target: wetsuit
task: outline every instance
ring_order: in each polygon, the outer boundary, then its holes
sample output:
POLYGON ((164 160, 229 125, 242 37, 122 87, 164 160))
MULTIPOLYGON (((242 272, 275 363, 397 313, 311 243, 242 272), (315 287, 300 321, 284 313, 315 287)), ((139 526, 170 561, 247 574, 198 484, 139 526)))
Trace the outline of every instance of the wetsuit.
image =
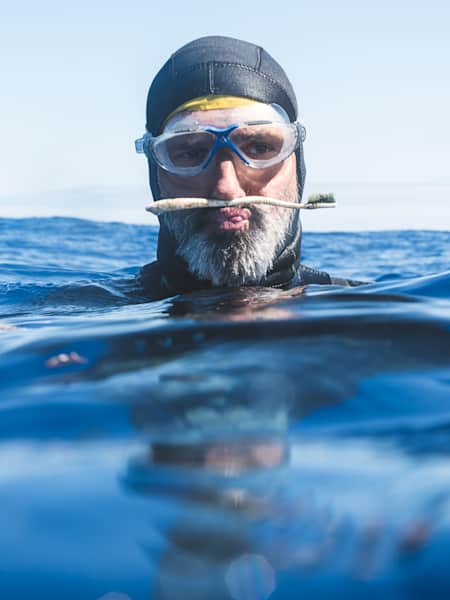
MULTIPOLYGON (((144 266, 138 277, 138 283, 150 300, 156 300, 197 290, 208 289, 212 287, 211 281, 202 280, 190 273, 184 260, 176 254, 176 244, 167 229, 162 225, 159 233, 158 244, 157 260, 144 266)), ((331 277, 327 272, 319 271, 301 264, 300 260, 301 244, 301 225, 299 215, 297 212, 296 227, 283 248, 274 262, 273 267, 259 284, 261 286, 285 289, 311 284, 356 286, 363 282, 331 277)))

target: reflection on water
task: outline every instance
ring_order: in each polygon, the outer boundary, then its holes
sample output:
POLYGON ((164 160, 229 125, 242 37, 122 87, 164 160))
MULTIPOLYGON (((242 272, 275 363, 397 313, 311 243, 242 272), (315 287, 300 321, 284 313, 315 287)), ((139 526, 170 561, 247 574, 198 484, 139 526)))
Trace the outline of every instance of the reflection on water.
MULTIPOLYGON (((299 594, 326 598, 362 594, 365 585, 376 595, 409 595, 437 570, 441 574, 433 593, 450 588, 441 567, 446 556, 450 490, 448 451, 450 327, 442 316, 443 300, 427 300, 423 280, 417 284, 420 295, 402 293, 397 285, 375 284, 359 290, 331 289, 297 290, 298 294, 253 289, 192 294, 165 302, 158 321, 114 319, 68 331, 60 327, 50 336, 33 338, 4 354, 3 376, 9 378, 0 428, 4 439, 30 439, 37 443, 61 440, 72 448, 72 460, 54 464, 47 475, 39 474, 40 466, 11 469, 10 475, 30 498, 18 513, 33 524, 25 535, 32 549, 40 546, 43 502, 47 507, 43 531, 51 530, 46 544, 50 563, 37 561, 34 549, 29 581, 40 587, 56 564, 62 578, 44 586, 48 598, 59 598, 69 583, 63 565, 68 556, 77 576, 73 597, 100 596, 113 588, 132 598, 297 598, 299 594), (92 530, 98 531, 92 554, 75 554, 69 549, 92 539, 92 530), (56 474, 52 487, 36 489, 34 483, 56 474), (68 503, 61 493, 67 485, 78 490, 68 503), (98 443, 101 439, 115 441, 113 455, 98 443), (87 567, 97 574, 89 584, 80 575, 87 567), (106 519, 108 535, 92 523, 106 519), (90 497, 92 517, 86 518, 85 499, 90 497), (435 453, 438 438, 440 454, 435 453)), ((7 577, 2 586, 13 597, 24 597, 7 577)), ((25 455, 28 464, 34 465, 40 447, 25 455)), ((11 572, 18 568, 13 552, 9 557, 11 572)), ((6 524, 13 538, 17 535, 17 524, 6 524)), ((17 507, 14 493, 3 504, 17 507)))
POLYGON ((140 458, 131 461, 123 482, 128 490, 151 497, 156 496, 182 498, 186 511, 172 526, 168 533, 167 548, 161 558, 153 592, 155 598, 174 598, 182 596, 192 598, 267 598, 275 588, 275 570, 265 552, 269 555, 273 552, 257 543, 258 530, 268 524, 274 515, 278 521, 280 514, 271 489, 261 490, 259 482, 273 471, 284 466, 288 460, 288 450, 285 439, 255 439, 227 440, 195 444, 155 444, 140 458))
POLYGON ((419 480, 410 473, 416 468, 413 462, 399 457, 383 444, 377 449, 359 442, 332 441, 325 443, 285 435, 269 438, 217 439, 208 443, 155 444, 131 459, 122 482, 126 489, 152 499, 160 496, 160 502, 181 502, 179 514, 166 532, 166 549, 160 557, 152 594, 153 598, 242 598, 297 597, 299 586, 312 592, 322 576, 330 577, 330 584, 315 592, 321 597, 330 597, 334 588, 358 591, 359 584, 386 580, 392 585, 398 585, 396 578, 424 556, 432 544, 436 531, 448 519, 449 489, 448 477, 449 469, 420 467, 421 475, 430 485, 414 498, 409 496, 419 480), (290 588, 288 581, 294 582, 296 587, 290 588))

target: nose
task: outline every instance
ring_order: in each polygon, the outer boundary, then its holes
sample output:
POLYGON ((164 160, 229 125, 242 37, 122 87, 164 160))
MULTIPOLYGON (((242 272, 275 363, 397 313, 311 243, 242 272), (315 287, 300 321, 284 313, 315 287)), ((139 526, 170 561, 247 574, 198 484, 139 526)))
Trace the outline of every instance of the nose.
POLYGON ((212 177, 210 197, 223 200, 230 200, 245 196, 246 194, 239 179, 233 160, 228 150, 222 149, 216 155, 211 174, 212 177))

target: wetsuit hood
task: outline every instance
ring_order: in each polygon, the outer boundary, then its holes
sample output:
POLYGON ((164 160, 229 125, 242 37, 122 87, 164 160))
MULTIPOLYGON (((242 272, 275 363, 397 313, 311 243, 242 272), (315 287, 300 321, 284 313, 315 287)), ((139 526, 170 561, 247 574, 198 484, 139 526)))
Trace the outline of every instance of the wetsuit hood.
MULTIPOLYGON (((292 122, 297 119, 297 103, 294 90, 284 70, 263 48, 248 42, 223 36, 208 36, 190 42, 174 53, 158 72, 151 85, 147 100, 147 130, 154 135, 160 134, 166 118, 183 103, 194 98, 209 95, 228 95, 244 97, 266 103, 276 103, 284 109, 292 122)), ((300 259, 301 225, 299 212, 297 210, 292 229, 271 270, 263 284, 276 285, 285 283, 290 273, 294 273, 300 259)), ((186 289, 196 289, 194 276, 189 273, 183 260, 176 255, 177 245, 161 219, 158 243, 158 260, 165 271, 179 280, 186 279, 186 289)), ((298 190, 298 199, 301 200, 306 172, 305 168, 302 142, 296 150, 298 190)), ((161 198, 157 175, 157 165, 149 159, 149 170, 150 184, 154 199, 161 198)))

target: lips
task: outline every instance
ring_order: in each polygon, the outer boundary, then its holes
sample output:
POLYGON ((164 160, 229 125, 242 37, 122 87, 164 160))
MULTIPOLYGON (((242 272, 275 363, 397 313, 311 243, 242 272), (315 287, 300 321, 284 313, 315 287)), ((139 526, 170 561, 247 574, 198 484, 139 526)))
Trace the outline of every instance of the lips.
POLYGON ((215 210, 212 210, 209 216, 209 225, 215 229, 222 231, 244 231, 249 229, 249 221, 251 217, 251 212, 249 208, 235 207, 226 207, 215 210))

